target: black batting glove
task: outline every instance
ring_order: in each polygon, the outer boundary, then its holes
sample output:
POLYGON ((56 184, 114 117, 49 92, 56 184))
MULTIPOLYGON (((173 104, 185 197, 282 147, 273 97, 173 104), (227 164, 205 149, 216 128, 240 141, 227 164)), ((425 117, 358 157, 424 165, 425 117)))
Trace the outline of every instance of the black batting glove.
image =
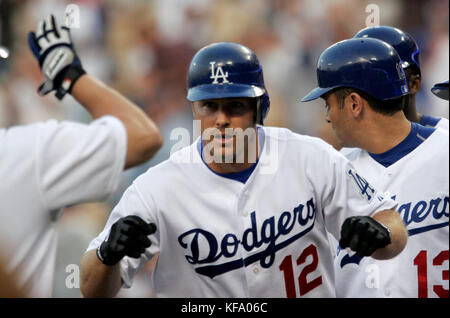
POLYGON ((39 95, 45 95, 52 91, 56 91, 55 96, 61 100, 68 91, 70 93, 74 84, 85 72, 77 55, 71 38, 70 29, 64 26, 58 27, 53 15, 49 15, 47 18, 39 22, 36 32, 28 32, 28 42, 30 49, 37 60, 45 80, 38 88, 39 95))
POLYGON ((154 233, 156 230, 156 225, 153 223, 147 223, 138 216, 128 216, 120 219, 112 225, 108 239, 101 244, 97 250, 97 255, 101 262, 106 265, 111 266, 116 264, 125 256, 136 258, 139 258, 146 248, 151 247, 151 242, 147 236, 154 233))
POLYGON ((350 247, 359 256, 370 256, 376 250, 384 247, 391 243, 391 234, 388 228, 383 225, 372 218, 367 216, 359 216, 357 217, 351 217, 346 219, 343 224, 341 230, 341 237, 339 243, 342 248, 350 247))

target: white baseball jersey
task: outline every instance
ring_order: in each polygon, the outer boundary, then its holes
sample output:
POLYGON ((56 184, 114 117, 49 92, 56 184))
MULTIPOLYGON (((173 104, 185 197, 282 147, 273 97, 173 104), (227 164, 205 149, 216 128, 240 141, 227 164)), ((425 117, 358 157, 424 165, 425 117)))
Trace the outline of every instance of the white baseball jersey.
POLYGON ((17 273, 20 287, 24 287, 30 297, 51 297, 56 249, 56 222, 60 216, 63 207, 83 202, 103 200, 117 188, 124 165, 126 150, 126 130, 119 120, 110 116, 105 116, 87 125, 79 123, 50 121, 24 126, 19 126, 0 130, 0 236, 1 254, 8 262, 8 269, 17 273))
POLYGON ((344 219, 354 215, 367 215, 397 206, 395 202, 381 195, 370 187, 362 189, 360 176, 345 157, 320 139, 296 134, 286 129, 261 127, 263 136, 262 151, 255 168, 245 183, 220 176, 212 171, 202 160, 197 146, 199 139, 193 144, 176 152, 166 161, 150 169, 134 181, 113 210, 102 232, 90 244, 87 250, 95 249, 108 237, 111 227, 119 218, 129 215, 137 215, 147 222, 154 222, 158 230, 150 237, 152 244, 139 259, 124 257, 120 263, 121 276, 125 287, 131 286, 134 277, 144 263, 159 253, 157 263, 152 278, 152 287, 157 297, 335 297, 332 256, 328 245, 326 229, 337 237, 344 219))
POLYGON ((372 258, 358 256, 338 248, 335 260, 336 290, 337 297, 407 297, 411 298, 422 297, 449 297, 448 271, 449 267, 449 132, 444 130, 424 127, 414 123, 411 133, 404 141, 384 154, 372 156, 363 150, 352 148, 346 155, 358 170, 362 172, 375 187, 386 190, 386 195, 396 200, 399 204, 398 210, 407 226, 409 237, 405 249, 396 257, 390 260, 377 261, 372 258))
POLYGON ((438 118, 426 115, 423 115, 421 120, 420 123, 422 125, 428 127, 434 127, 443 129, 448 131, 449 129, 449 120, 446 118, 438 118))

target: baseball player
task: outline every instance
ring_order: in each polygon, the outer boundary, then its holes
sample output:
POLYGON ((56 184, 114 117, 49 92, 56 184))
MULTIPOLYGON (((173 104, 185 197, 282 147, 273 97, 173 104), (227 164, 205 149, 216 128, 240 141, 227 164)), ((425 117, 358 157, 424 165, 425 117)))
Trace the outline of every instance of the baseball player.
POLYGON ((176 152, 166 161, 150 169, 134 181, 113 210, 102 232, 90 244, 81 262, 81 292, 88 297, 112 297, 122 286, 129 287, 140 267, 159 253, 152 279, 152 287, 156 297, 334 297, 332 257, 328 245, 326 229, 358 253, 384 259, 394 257, 404 248, 407 237, 403 223, 395 209, 396 203, 374 190, 342 155, 320 139, 295 134, 286 129, 262 126, 269 109, 269 97, 264 84, 262 68, 255 54, 245 46, 230 42, 221 42, 205 46, 195 54, 189 66, 187 99, 191 101, 194 118, 200 122, 202 134, 193 144, 176 152), (245 132, 245 142, 238 142, 245 132))
POLYGON ((45 81, 38 89, 39 94, 44 95, 54 90, 60 99, 69 92, 95 119, 89 124, 51 120, 25 126, 18 126, 0 130, 0 217, 0 237, 1 251, 7 260, 8 271, 17 273, 20 288, 30 297, 50 297, 55 263, 56 243, 56 224, 64 207, 84 202, 103 200, 113 193, 118 186, 123 169, 147 161, 161 145, 161 138, 158 128, 139 108, 121 95, 85 72, 75 51, 70 36, 70 30, 65 27, 57 27, 53 16, 49 16, 38 24, 37 33, 29 32, 29 45, 41 68, 45 81))
POLYGON ((403 113, 403 99, 408 93, 400 58, 393 47, 380 40, 371 38, 353 39, 340 42, 326 49, 319 58, 317 73, 319 87, 302 100, 306 101, 321 97, 326 101, 327 118, 344 146, 357 148, 347 149, 345 153, 356 169, 365 173, 367 179, 374 187, 385 191, 385 195, 397 201, 399 205, 397 210, 407 227, 409 236, 407 246, 396 258, 380 261, 355 254, 339 248, 335 259, 336 293, 338 297, 448 297, 449 227, 449 135, 447 130, 424 126, 408 120, 403 113))
POLYGON ((438 97, 447 100, 449 100, 449 80, 439 83, 436 83, 431 89, 432 93, 438 97))
POLYGON ((409 95, 406 97, 405 102, 404 112, 408 120, 418 123, 424 126, 433 127, 437 127, 449 130, 449 120, 446 118, 438 118, 418 113, 416 109, 416 100, 415 96, 419 91, 421 84, 421 71, 419 57, 420 53, 418 45, 411 35, 397 28, 386 26, 373 26, 361 30, 355 34, 354 38, 375 38, 384 41, 394 47, 402 61, 402 66, 405 72, 409 89, 409 95))

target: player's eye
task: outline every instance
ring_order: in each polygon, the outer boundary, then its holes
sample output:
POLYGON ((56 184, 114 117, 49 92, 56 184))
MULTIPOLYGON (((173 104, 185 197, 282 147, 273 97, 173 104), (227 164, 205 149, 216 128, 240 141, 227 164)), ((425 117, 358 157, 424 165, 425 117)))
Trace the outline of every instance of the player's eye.
POLYGON ((202 108, 208 110, 217 110, 218 108, 218 107, 217 103, 211 102, 207 101, 209 102, 205 102, 202 104, 202 108))
POLYGON ((244 104, 242 102, 238 101, 233 101, 229 103, 228 102, 227 106, 236 108, 240 108, 244 107, 244 104))
POLYGON ((231 116, 240 116, 244 114, 245 114, 251 110, 253 106, 249 103, 242 102, 242 101, 235 100, 229 102, 224 105, 224 111, 230 115, 231 116))

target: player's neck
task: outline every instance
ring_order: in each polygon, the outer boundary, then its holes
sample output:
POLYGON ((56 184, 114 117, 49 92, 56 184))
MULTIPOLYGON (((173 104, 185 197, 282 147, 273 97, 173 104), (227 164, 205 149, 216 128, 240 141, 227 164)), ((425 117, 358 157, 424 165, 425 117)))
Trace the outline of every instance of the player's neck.
POLYGON ((422 115, 417 112, 416 107, 416 100, 415 95, 409 95, 406 99, 406 101, 404 109, 404 113, 407 119, 412 122, 420 123, 421 119, 422 119, 422 115))
POLYGON ((407 137, 411 131, 411 123, 405 116, 403 112, 400 111, 391 116, 380 115, 379 113, 374 115, 378 117, 371 120, 365 130, 366 134, 361 137, 360 144, 358 147, 374 154, 381 154, 395 147, 407 137))

